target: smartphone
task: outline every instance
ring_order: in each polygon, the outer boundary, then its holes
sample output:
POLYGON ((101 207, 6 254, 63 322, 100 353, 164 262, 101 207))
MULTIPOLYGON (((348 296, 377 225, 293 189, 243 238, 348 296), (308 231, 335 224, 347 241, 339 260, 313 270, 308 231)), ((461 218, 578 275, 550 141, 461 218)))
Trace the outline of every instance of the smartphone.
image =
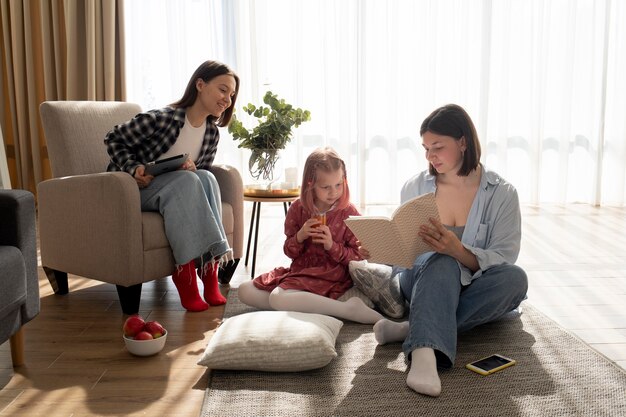
POLYGON ((488 375, 501 370, 508 367, 516 364, 516 361, 498 354, 495 354, 488 357, 483 358, 477 361, 467 364, 466 368, 482 375, 488 375))

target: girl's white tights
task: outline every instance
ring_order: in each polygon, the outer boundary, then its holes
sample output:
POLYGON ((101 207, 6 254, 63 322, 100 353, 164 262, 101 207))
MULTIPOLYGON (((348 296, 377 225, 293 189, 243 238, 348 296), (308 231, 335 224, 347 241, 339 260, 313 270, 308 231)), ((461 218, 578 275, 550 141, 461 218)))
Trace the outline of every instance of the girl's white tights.
POLYGON ((255 307, 261 310, 271 310, 269 302, 269 292, 263 291, 255 287, 252 281, 245 281, 239 285, 238 292, 238 297, 240 301, 247 305, 255 307))
POLYGON ((360 299, 356 297, 351 298, 344 302, 304 291, 287 290, 277 287, 271 293, 255 287, 251 280, 239 285, 238 295, 240 300, 244 303, 260 309, 267 310, 271 309, 285 311, 293 311, 322 314, 365 324, 372 324, 384 318, 381 314, 370 308, 360 299))

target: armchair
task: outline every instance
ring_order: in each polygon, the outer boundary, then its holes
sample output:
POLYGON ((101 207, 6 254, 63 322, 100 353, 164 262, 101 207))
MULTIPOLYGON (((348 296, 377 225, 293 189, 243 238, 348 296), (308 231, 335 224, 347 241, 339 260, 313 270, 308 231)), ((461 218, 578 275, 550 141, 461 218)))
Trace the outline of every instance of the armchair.
MULTIPOLYGON (((123 312, 127 314, 137 313, 139 307, 142 283, 170 275, 174 269, 174 259, 165 234, 162 216, 157 212, 141 212, 139 190, 134 179, 125 172, 104 172, 109 160, 103 140, 106 134, 114 125, 127 121, 141 111, 139 105, 121 102, 67 101, 49 101, 41 104, 40 111, 47 143, 53 178, 38 184, 39 226, 42 266, 56 294, 68 293, 68 273, 115 284, 123 312)), ((224 165, 213 165, 212 170, 220 185, 223 208, 222 219, 229 243, 233 250, 234 260, 220 270, 220 282, 229 282, 243 251, 243 186, 241 176, 235 168, 224 165)))
POLYGON ((13 366, 18 366, 24 364, 23 351, 23 334, 22 326, 34 318, 40 310, 39 286, 37 268, 36 233, 36 224, 34 196, 30 192, 22 190, 0 190, 0 272, 0 289, 0 344, 10 339, 13 366))

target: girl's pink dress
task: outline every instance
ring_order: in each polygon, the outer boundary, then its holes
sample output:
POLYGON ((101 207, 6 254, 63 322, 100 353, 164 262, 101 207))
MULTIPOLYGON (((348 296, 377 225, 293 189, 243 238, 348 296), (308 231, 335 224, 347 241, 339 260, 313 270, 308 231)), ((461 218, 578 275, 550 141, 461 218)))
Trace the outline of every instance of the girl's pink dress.
POLYGON ((322 244, 312 243, 310 237, 302 243, 298 243, 296 235, 303 225, 313 215, 304 209, 299 199, 290 206, 285 222, 285 233, 287 238, 284 244, 284 253, 293 260, 289 268, 279 267, 254 279, 253 284, 258 288, 269 292, 278 287, 285 289, 301 290, 336 299, 346 292, 353 284, 348 271, 349 261, 362 259, 358 252, 357 239, 343 221, 350 215, 360 215, 357 209, 351 204, 344 209, 334 209, 326 213, 326 222, 331 232, 334 242, 330 250, 326 251, 322 244))

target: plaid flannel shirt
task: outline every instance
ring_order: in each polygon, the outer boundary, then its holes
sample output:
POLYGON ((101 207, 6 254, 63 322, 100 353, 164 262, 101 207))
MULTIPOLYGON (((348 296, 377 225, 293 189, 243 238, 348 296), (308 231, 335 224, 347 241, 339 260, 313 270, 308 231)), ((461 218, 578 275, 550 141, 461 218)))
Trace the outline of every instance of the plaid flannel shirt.
MULTIPOLYGON (((106 135, 104 142, 111 160, 106 171, 125 171, 133 176, 136 168, 156 159, 170 148, 174 144, 185 121, 185 108, 175 108, 167 107, 162 109, 152 110, 139 114, 127 122, 117 125, 106 135)), ((203 142, 198 160, 194 161, 197 168, 207 169, 213 164, 219 140, 219 131, 212 118, 207 118, 206 129, 203 142)))

